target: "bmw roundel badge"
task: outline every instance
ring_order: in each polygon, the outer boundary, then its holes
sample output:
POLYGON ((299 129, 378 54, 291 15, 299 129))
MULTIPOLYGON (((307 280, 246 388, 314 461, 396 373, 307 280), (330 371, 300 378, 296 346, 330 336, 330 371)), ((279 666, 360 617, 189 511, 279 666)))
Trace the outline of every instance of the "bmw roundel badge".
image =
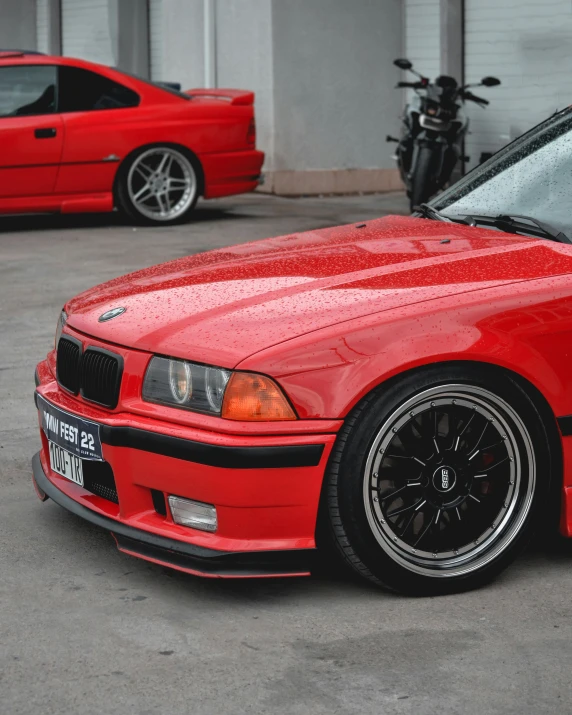
POLYGON ((126 307, 116 307, 105 312, 98 318, 98 322, 106 322, 115 318, 122 314, 126 311, 126 307))

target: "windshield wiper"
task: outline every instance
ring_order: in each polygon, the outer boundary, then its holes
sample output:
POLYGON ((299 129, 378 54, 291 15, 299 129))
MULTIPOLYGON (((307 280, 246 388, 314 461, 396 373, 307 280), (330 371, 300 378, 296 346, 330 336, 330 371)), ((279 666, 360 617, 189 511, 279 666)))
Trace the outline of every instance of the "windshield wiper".
POLYGON ((481 215, 468 215, 463 217, 463 222, 474 226, 479 225, 492 226, 509 233, 520 234, 526 234, 551 240, 561 243, 572 244, 572 240, 565 234, 549 224, 529 216, 523 215, 514 214, 510 215, 487 216, 481 215))
POLYGON ((449 217, 441 213, 427 203, 424 203, 415 208, 415 212, 426 218, 451 223, 460 223, 474 226, 479 225, 492 226, 508 233, 521 234, 526 234, 555 241, 561 243, 572 244, 572 240, 564 233, 547 223, 529 216, 516 214, 491 216, 481 215, 473 215, 449 217))
POLYGON ((453 222, 453 219, 441 213, 427 203, 423 203, 415 207, 415 212, 421 215, 422 217, 434 220, 445 222, 453 222))

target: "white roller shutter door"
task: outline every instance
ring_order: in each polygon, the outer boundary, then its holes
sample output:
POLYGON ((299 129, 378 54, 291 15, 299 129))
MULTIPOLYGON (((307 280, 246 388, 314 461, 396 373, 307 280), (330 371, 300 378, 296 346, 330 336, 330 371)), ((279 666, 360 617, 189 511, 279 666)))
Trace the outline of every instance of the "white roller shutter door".
POLYGON ((478 163, 481 152, 495 151, 556 111, 569 105, 572 100, 572 83, 569 70, 572 65, 572 3, 566 0, 465 0, 465 73, 467 82, 477 82, 485 75, 499 76, 502 85, 494 88, 474 88, 474 93, 491 100, 486 110, 467 102, 467 112, 471 120, 470 133, 466 142, 466 153, 471 156, 470 167, 478 163))
POLYGON ((48 0, 36 0, 36 46, 38 51, 46 53, 50 52, 49 43, 48 2, 48 0))
POLYGON ((61 4, 62 24, 62 37, 63 55, 80 58, 106 65, 116 65, 116 59, 113 55, 108 0, 62 0, 61 4))
POLYGON ((150 71, 152 80, 164 80, 163 71, 163 0, 149 0, 149 36, 150 50, 149 54, 150 62, 150 71))
MULTIPOLYGON (((423 75, 433 79, 440 74, 440 0, 405 0, 404 6, 405 18, 405 57, 413 63, 416 70, 423 75)), ((412 74, 409 79, 413 79, 412 74)))

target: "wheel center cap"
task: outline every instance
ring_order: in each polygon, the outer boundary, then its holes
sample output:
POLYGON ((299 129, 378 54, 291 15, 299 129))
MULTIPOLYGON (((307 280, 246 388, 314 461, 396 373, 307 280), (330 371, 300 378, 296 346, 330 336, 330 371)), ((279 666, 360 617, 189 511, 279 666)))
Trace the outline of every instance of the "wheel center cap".
POLYGON ((432 480, 434 488, 441 493, 446 493, 451 491, 454 487, 457 479, 455 470, 451 467, 445 465, 441 465, 434 472, 432 480))

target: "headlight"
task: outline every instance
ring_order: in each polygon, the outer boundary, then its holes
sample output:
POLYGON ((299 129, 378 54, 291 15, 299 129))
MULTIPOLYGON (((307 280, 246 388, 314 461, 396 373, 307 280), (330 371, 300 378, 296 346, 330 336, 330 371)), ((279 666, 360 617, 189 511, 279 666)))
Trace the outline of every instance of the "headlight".
POLYGON ((190 366, 187 362, 171 360, 169 363, 169 384, 172 397, 176 403, 184 405, 192 396, 192 374, 190 366))
POLYGON ((297 419, 296 414, 279 386, 269 377, 257 374, 244 372, 233 372, 224 369, 196 364, 181 360, 158 357, 153 357, 149 364, 144 380, 142 394, 144 401, 220 416, 226 419, 245 421, 262 421, 293 420, 297 419))
POLYGON ((195 364, 180 360, 157 357, 153 357, 148 367, 143 386, 143 399, 150 402, 155 402, 188 409, 194 411, 220 415, 225 388, 231 374, 226 370, 195 364))
POLYGON ((57 349, 59 341, 61 337, 63 328, 67 321, 67 314, 62 310, 58 319, 55 337, 55 348, 57 349))

